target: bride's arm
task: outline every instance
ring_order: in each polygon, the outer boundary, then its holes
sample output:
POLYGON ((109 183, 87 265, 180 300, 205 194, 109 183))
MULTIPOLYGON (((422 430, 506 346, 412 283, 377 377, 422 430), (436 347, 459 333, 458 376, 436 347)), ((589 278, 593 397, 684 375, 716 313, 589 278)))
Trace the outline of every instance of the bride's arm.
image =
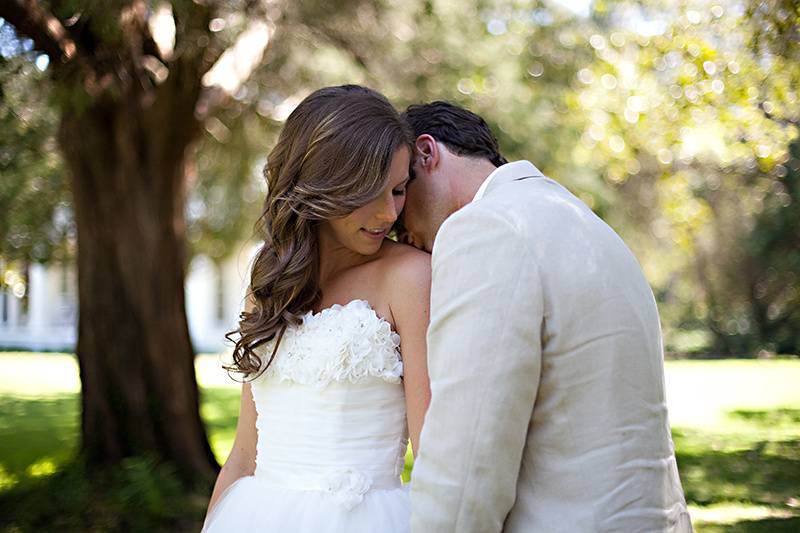
POLYGON ((428 379, 426 337, 429 319, 430 281, 431 274, 430 258, 428 254, 409 248, 393 269, 390 282, 392 288, 391 309, 397 331, 401 338, 401 349, 404 371, 404 384, 409 434, 414 456, 418 454, 420 434, 430 399, 430 388, 428 379))
MULTIPOLYGON (((256 420, 256 410, 250 383, 244 383, 241 390, 240 409, 233 446, 227 458, 218 475, 207 509, 206 520, 222 494, 233 482, 242 477, 253 474, 255 470, 257 435, 255 424, 256 420)), ((244 311, 251 312, 255 306, 252 300, 247 298, 244 311)))
POLYGON ((241 477, 253 475, 256 467, 256 409, 249 383, 244 383, 242 387, 242 397, 239 407, 239 420, 236 425, 236 436, 233 442, 233 447, 217 477, 206 514, 206 520, 224 491, 235 481, 241 477))
POLYGON ((233 482, 242 477, 252 475, 255 470, 256 442, 257 438, 255 425, 256 415, 255 405, 252 396, 250 383, 244 383, 242 387, 240 409, 235 438, 230 454, 219 472, 208 506, 206 516, 206 520, 222 494, 233 482))

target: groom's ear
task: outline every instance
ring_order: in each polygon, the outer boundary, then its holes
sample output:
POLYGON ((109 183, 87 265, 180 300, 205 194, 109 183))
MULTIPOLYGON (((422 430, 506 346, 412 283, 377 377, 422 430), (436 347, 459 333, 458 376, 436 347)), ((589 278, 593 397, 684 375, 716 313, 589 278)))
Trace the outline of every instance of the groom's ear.
POLYGON ((438 165, 440 154, 439 147, 435 139, 430 134, 423 134, 418 136, 415 142, 415 164, 428 171, 438 165))

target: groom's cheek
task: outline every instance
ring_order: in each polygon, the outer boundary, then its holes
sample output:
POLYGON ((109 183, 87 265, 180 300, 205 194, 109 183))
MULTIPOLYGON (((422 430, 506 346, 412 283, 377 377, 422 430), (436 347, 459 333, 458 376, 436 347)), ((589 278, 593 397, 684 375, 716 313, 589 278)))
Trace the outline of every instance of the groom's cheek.
POLYGON ((403 219, 405 227, 409 233, 418 235, 419 234, 425 219, 425 198, 421 190, 410 191, 407 195, 403 219))

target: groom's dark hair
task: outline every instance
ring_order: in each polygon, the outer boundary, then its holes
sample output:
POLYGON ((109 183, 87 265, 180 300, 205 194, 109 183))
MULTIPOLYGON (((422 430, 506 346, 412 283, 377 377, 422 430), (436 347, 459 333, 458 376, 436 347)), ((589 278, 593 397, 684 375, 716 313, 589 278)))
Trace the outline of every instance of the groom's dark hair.
POLYGON ((485 158, 498 167, 508 162, 500 153, 498 141, 483 118, 473 112, 454 104, 444 101, 435 101, 427 104, 410 105, 402 115, 414 131, 415 138, 424 134, 429 134, 444 145, 455 155, 485 158))

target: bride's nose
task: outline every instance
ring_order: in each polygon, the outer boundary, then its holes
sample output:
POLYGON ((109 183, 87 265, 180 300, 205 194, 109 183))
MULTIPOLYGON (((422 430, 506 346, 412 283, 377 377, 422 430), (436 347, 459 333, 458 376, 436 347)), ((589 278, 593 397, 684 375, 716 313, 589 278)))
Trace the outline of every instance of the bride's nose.
POLYGON ((377 219, 386 224, 392 224, 398 219, 398 211, 393 197, 391 197, 382 199, 381 204, 375 215, 377 219))

